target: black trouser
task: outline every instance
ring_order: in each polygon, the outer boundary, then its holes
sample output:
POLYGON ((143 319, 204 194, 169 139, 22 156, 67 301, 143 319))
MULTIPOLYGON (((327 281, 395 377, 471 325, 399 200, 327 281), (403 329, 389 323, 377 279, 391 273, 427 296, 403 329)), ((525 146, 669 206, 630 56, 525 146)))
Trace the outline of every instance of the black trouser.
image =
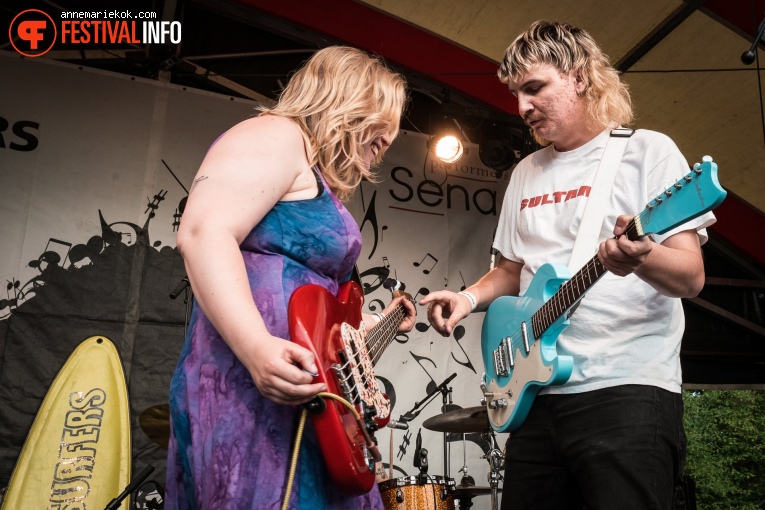
POLYGON ((627 385, 576 394, 538 396, 521 428, 511 435, 507 445, 501 510, 587 509, 612 510, 671 510, 675 485, 680 483, 685 460, 686 442, 683 426, 683 404, 681 395, 651 386, 627 385))

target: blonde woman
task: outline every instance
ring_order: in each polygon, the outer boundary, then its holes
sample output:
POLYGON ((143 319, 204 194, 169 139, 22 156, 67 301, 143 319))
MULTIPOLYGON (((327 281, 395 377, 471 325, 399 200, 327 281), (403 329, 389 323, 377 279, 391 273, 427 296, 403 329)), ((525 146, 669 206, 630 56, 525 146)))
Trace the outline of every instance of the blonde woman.
MULTIPOLYGON (((232 127, 210 148, 194 180, 177 239, 195 297, 187 338, 170 389, 171 424, 165 509, 278 509, 285 496, 290 453, 301 406, 327 387, 311 383, 317 368, 311 352, 289 341, 287 308, 292 291, 305 284, 320 284, 335 295, 340 284, 348 280, 362 245, 358 226, 340 201, 349 197, 364 177, 373 180, 371 170, 396 136, 405 100, 405 80, 378 60, 350 47, 330 47, 317 52, 291 79, 274 108, 263 108, 260 115, 232 127)), ((310 421, 302 443, 290 508, 383 509, 377 488, 362 496, 350 497, 339 493, 330 484, 310 421)), ((414 324, 414 307, 406 302, 410 314, 399 328, 408 332, 414 324)))

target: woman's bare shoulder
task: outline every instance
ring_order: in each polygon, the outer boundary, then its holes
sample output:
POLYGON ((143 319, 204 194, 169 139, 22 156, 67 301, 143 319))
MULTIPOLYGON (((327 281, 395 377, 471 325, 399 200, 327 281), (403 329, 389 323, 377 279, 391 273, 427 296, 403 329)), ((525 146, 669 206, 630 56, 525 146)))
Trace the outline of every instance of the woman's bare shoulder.
POLYGON ((235 142, 244 141, 248 143, 265 143, 270 145, 274 143, 280 145, 284 144, 290 146, 302 146, 304 142, 300 128, 296 122, 284 117, 273 115, 262 115, 242 121, 228 130, 222 138, 222 140, 229 139, 228 142, 235 142))

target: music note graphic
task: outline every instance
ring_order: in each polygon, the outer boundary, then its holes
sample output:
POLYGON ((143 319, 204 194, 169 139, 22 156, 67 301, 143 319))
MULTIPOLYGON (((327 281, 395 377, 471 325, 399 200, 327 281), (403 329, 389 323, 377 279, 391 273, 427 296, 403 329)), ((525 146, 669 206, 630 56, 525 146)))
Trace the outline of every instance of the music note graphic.
POLYGON ((20 281, 19 281, 14 278, 11 279, 14 281, 8 281, 6 289, 8 298, 7 303, 8 308, 18 307, 20 297, 23 298, 23 293, 20 293, 19 289, 20 285, 20 281), (11 299, 10 290, 13 289, 14 293, 14 297, 11 299))
POLYGON ((390 264, 388 260, 387 256, 383 256, 382 258, 383 262, 383 267, 388 268, 390 268, 390 264))
POLYGON ((412 435, 412 431, 408 430, 404 436, 401 444, 399 447, 399 451, 397 455, 399 460, 403 460, 407 450, 407 448, 410 444, 410 440, 412 435))
POLYGON ((37 268, 41 273, 48 267, 54 265, 59 265, 63 268, 70 253, 72 247, 71 243, 53 238, 50 238, 42 254, 35 261, 31 261, 28 263, 29 267, 37 268), (56 244, 66 248, 65 254, 63 247, 57 252, 55 248, 56 244), (50 247, 53 242, 54 247, 50 247))
POLYGON ((361 223, 360 230, 363 231, 365 225, 368 221, 372 226, 373 230, 373 237, 374 235, 372 250, 367 258, 371 259, 377 248, 379 232, 378 231, 378 223, 375 204, 377 191, 375 191, 370 202, 369 206, 361 223))
POLYGON ((383 284, 390 274, 390 270, 385 267, 372 267, 360 273, 359 277, 362 279, 362 285, 365 295, 370 294, 383 285, 383 284), (373 276, 376 278, 370 283, 363 280, 368 276, 373 276))
POLYGON ((477 373, 470 359, 462 345, 461 346, 460 340, 464 337, 465 329, 463 325, 459 325, 453 330, 453 335, 458 346, 463 353, 467 361, 465 362, 459 360, 455 357, 453 349, 451 355, 455 362, 465 367, 471 369, 475 373, 477 373))
POLYGON ((118 245, 121 241, 121 235, 113 230, 104 218, 101 210, 99 208, 99 219, 101 227, 101 236, 104 242, 109 245, 118 245))
POLYGON ((431 326, 431 324, 430 323, 418 322, 415 326, 416 330, 423 333, 427 331, 431 326))
POLYGON ((420 267, 425 261, 425 260, 429 258, 433 260, 433 264, 427 269, 423 269, 423 273, 427 275, 428 274, 430 273, 438 262, 438 258, 437 260, 433 255, 428 252, 423 258, 421 261, 417 262, 413 262, 414 267, 420 267))
POLYGON ((421 368, 425 371, 427 375, 430 380, 427 384, 426 389, 426 393, 431 393, 429 392, 436 390, 437 384, 432 377, 426 368, 422 365, 421 361, 426 360, 430 362, 433 366, 433 368, 437 368, 437 366, 433 360, 429 358, 424 356, 420 356, 416 354, 411 351, 409 351, 410 354, 415 360, 421 368))
POLYGON ((161 189, 158 194, 154 194, 153 200, 147 204, 147 208, 145 212, 146 213, 150 211, 149 216, 151 218, 155 217, 155 213, 161 201, 164 200, 167 191, 161 189))
POLYGON ((463 284, 460 289, 460 291, 464 291, 466 288, 466 284, 463 276, 461 272, 462 271, 458 271, 462 280, 463 284))
POLYGON ((182 215, 181 214, 177 208, 176 208, 175 212, 173 215, 174 220, 172 224, 173 229, 173 233, 177 231, 180 224, 180 219, 182 215))
POLYGON ((382 300, 378 299, 374 299, 369 302, 368 309, 372 312, 378 311, 378 307, 374 305, 376 304, 374 303, 379 303, 379 310, 383 310, 385 307, 385 305, 382 300))
POLYGON ((382 388, 383 393, 387 395, 391 403, 391 408, 395 408, 396 398, 396 393, 395 388, 389 380, 382 376, 376 375, 376 379, 377 379, 382 388))
POLYGON ((429 289, 423 287, 419 289, 413 299, 416 300, 419 295, 421 294, 424 296, 428 294, 429 294, 429 289))
POLYGON ((384 240, 384 230, 385 232, 388 228, 388 226, 387 225, 383 225, 381 229, 381 241, 384 240))

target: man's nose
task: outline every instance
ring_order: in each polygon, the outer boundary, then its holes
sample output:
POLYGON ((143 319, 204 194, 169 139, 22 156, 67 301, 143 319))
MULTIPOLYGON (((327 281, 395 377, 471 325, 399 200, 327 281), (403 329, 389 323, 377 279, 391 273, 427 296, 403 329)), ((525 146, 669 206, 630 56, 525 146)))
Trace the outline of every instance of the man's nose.
POLYGON ((528 113, 533 112, 534 108, 532 103, 527 96, 523 94, 518 94, 518 103, 519 113, 523 119, 528 113))

